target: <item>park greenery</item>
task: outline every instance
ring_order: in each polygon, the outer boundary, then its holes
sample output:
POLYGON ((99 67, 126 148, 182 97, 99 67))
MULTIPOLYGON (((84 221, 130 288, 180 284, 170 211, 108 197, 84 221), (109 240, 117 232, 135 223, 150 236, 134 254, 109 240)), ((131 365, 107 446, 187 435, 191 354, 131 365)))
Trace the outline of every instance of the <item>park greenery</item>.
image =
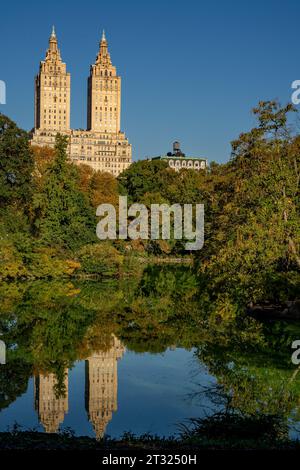
POLYGON ((172 346, 193 350, 200 369, 204 365, 209 373, 216 378, 216 385, 208 387, 199 386, 194 397, 207 395, 217 408, 217 414, 200 420, 196 418, 189 427, 182 430, 183 440, 207 443, 210 435, 216 444, 224 441, 225 434, 237 441, 235 433, 252 442, 271 436, 277 442, 287 442, 290 425, 300 421, 299 369, 291 363, 291 345, 300 335, 298 322, 270 321, 255 318, 248 313, 253 305, 282 304, 299 300, 300 241, 299 192, 300 170, 300 136, 289 131, 288 115, 295 112, 291 104, 281 108, 277 102, 261 102, 254 110, 258 125, 233 141, 231 159, 225 164, 211 163, 208 169, 197 172, 190 170, 173 171, 164 161, 137 161, 117 178, 107 173, 96 172, 86 165, 74 165, 67 160, 67 138, 57 135, 55 149, 30 147, 30 136, 7 117, 0 114, 0 331, 7 348, 7 363, 0 368, 0 409, 5 409, 26 391, 29 377, 53 372, 57 379, 57 396, 63 394, 65 373, 78 360, 84 360, 96 351, 107 351, 117 336, 127 349, 137 352, 161 353, 172 346), (181 240, 129 240, 99 241, 96 236, 96 207, 102 203, 110 203, 118 207, 119 195, 127 195, 129 204, 139 202, 149 208, 152 203, 203 203, 205 208, 205 244, 201 251, 187 253, 181 240), (182 262, 175 265, 153 264, 155 260, 171 261, 176 259, 182 262))
POLYGON ((56 393, 58 397, 64 394, 64 381, 66 370, 71 369, 77 360, 85 360, 95 352, 106 351, 114 344, 113 338, 117 336, 126 349, 139 353, 161 353, 174 346, 193 350, 196 361, 193 376, 193 399, 200 402, 203 395, 207 396, 217 412, 208 413, 204 420, 196 418, 182 429, 185 438, 197 442, 223 442, 227 439, 231 441, 231 445, 250 439, 252 444, 265 433, 269 435, 269 443, 284 442, 288 437, 288 428, 296 426, 300 419, 300 392, 298 376, 299 369, 292 364, 290 358, 292 341, 299 338, 299 325, 280 321, 272 322, 262 322, 244 315, 229 322, 215 322, 208 312, 201 311, 197 287, 197 277, 191 266, 146 266, 135 276, 117 279, 95 280, 37 280, 29 282, 3 282, 0 288, 0 326, 7 349, 7 363, 0 368, 0 409, 5 409, 26 391, 29 378, 41 374, 54 373, 57 379, 56 393), (197 362, 200 374, 204 367, 218 380, 208 385, 197 384, 197 362))
POLYGON ((201 292, 203 309, 210 310, 213 316, 228 320, 247 305, 269 302, 280 303, 296 300, 299 290, 300 256, 299 252, 300 230, 299 220, 300 136, 291 133, 288 124, 288 115, 296 110, 289 104, 282 108, 277 102, 260 102, 254 112, 258 125, 232 142, 232 156, 226 164, 211 163, 208 169, 198 172, 192 170, 172 171, 164 161, 139 161, 134 163, 117 178, 107 173, 96 172, 86 165, 74 165, 67 160, 67 138, 57 134, 55 149, 30 147, 29 135, 8 118, 0 113, 0 276, 1 280, 40 279, 81 276, 119 276, 135 273, 141 257, 193 257, 198 288, 201 292), (205 208, 205 246, 198 252, 186 253, 183 240, 133 240, 99 241, 96 237, 96 207, 101 203, 118 204, 118 195, 128 195, 128 203, 139 202, 149 207, 153 203, 203 203, 205 208))

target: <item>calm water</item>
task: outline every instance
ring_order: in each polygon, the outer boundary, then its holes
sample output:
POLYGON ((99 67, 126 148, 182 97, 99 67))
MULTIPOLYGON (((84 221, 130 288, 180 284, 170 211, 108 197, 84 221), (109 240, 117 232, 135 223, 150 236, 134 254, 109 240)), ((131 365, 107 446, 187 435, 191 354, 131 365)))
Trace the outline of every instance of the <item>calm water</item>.
POLYGON ((194 275, 188 268, 149 267, 129 279, 117 282, 40 282, 0 285, 0 327, 7 350, 6 365, 0 365, 0 432, 9 429, 16 423, 26 429, 31 428, 53 433, 70 427, 77 435, 120 437, 126 430, 138 434, 149 433, 167 436, 178 433, 178 425, 191 418, 208 416, 230 404, 231 408, 245 414, 280 414, 290 424, 291 434, 295 437, 294 424, 299 422, 300 385, 296 367, 291 364, 291 342, 300 337, 299 326, 278 322, 260 323, 252 319, 224 321, 202 311, 199 304, 200 295, 194 275))
POLYGON ((126 351, 117 360, 115 352, 110 351, 109 359, 101 357, 101 353, 84 361, 76 362, 68 374, 68 384, 66 397, 56 399, 53 387, 53 380, 38 391, 37 380, 30 378, 26 392, 19 397, 7 408, 3 410, 0 416, 0 431, 5 430, 16 422, 22 426, 42 430, 54 431, 70 427, 78 435, 89 435, 102 434, 104 429, 109 436, 118 437, 125 431, 133 431, 138 434, 147 433, 169 435, 178 432, 177 424, 191 417, 202 415, 205 411, 214 407, 209 399, 197 400, 193 397, 196 387, 194 381, 196 377, 204 384, 214 383, 214 379, 205 371, 195 374, 195 360, 192 353, 182 349, 168 350, 162 354, 138 354, 126 351), (98 378, 99 373, 99 381, 91 379, 89 372, 94 366, 98 378), (58 414, 57 409, 64 410, 58 414))

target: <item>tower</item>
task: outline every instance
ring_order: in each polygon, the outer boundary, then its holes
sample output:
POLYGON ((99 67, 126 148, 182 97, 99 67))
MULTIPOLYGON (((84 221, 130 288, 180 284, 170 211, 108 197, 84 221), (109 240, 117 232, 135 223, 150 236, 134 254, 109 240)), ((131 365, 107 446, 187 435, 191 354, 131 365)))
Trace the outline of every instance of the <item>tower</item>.
POLYGON ((91 65, 90 70, 90 75, 88 79, 88 116, 87 129, 92 131, 116 134, 120 132, 121 93, 121 77, 117 76, 116 67, 112 65, 105 33, 103 31, 98 54, 96 58, 95 64, 91 65))
POLYGON ((124 348, 120 341, 113 335, 113 345, 107 352, 96 352, 89 357, 86 361, 86 376, 85 381, 86 385, 85 398, 86 408, 89 419, 93 426, 97 439, 101 439, 104 435, 107 424, 111 421, 113 412, 117 410, 117 384, 118 380, 117 373, 117 360, 123 356, 124 348))
POLYGON ((108 172, 117 176, 132 164, 132 149, 125 135, 120 129, 121 97, 121 79, 117 74, 116 69, 112 64, 104 31, 101 38, 99 51, 95 63, 90 68, 90 76, 88 80, 88 130, 70 129, 70 75, 66 69, 66 64, 62 62, 55 32, 53 27, 45 60, 40 62, 40 68, 35 80, 35 124, 32 134, 31 145, 54 147, 56 134, 60 133, 68 137, 68 146, 67 151, 69 159, 75 164, 83 164, 88 165, 97 171, 108 172))
POLYGON ((69 131, 70 127, 70 74, 66 70, 66 64, 62 62, 56 36, 55 30, 53 26, 51 35, 49 39, 49 46, 44 60, 40 62, 39 72, 35 79, 35 129, 59 132, 69 131))
POLYGON ((44 428, 46 433, 54 433, 58 432, 60 423, 62 423, 65 415, 68 411, 68 375, 66 370, 65 383, 65 395, 58 397, 55 392, 56 379, 55 375, 51 373, 47 375, 41 374, 35 378, 35 407, 38 412, 39 421, 40 421, 44 428))

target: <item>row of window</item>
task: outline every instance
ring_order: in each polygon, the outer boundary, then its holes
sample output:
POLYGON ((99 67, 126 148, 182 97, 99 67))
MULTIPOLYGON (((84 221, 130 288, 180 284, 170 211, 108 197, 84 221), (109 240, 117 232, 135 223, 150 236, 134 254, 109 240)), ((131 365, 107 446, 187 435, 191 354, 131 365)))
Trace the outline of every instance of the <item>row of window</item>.
MULTIPOLYGON (((48 124, 51 125, 56 126, 54 125, 58 125, 57 124, 55 120, 53 123, 49 120, 48 124)), ((64 126, 66 124, 66 120, 64 118, 63 122, 64 126)), ((60 120, 58 123, 59 127, 60 125, 61 127, 62 123, 60 120)), ((44 120, 44 124, 46 125, 47 124, 46 120, 44 120)), ((59 129, 60 131, 60 128, 59 129)))
POLYGON ((44 80, 44 84, 46 87, 48 82, 48 86, 52 86, 65 87, 67 86, 67 81, 65 77, 64 79, 57 81, 59 80, 52 81, 51 78, 49 80, 46 76, 44 80))
POLYGON ((109 114, 108 117, 106 113, 103 118, 102 112, 101 114, 100 112, 99 115, 96 111, 95 116, 96 120, 103 121, 104 123, 108 122, 112 122, 112 121, 117 119, 117 114, 111 115, 113 114, 109 114))
MULTIPOLYGON (((121 163, 106 162, 106 163, 101 165, 102 167, 111 168, 121 168, 128 165, 125 163, 121 163)), ((103 162, 99 159, 90 157, 82 156, 81 156, 78 158, 82 161, 86 160, 87 161, 96 162, 99 164, 103 162)), ((129 162, 130 164, 130 159, 129 162)))
POLYGON ((109 83, 110 84, 112 85, 114 82, 117 86, 117 80, 102 80, 96 79, 95 81, 96 85, 100 85, 109 83))
POLYGON ((96 128, 100 128, 102 131, 104 126, 108 131, 109 131, 113 130, 110 128, 115 128, 116 130, 116 124, 112 124, 111 122, 103 121, 100 118, 100 120, 93 123, 93 127, 96 128))
MULTIPOLYGON (((108 142, 108 139, 110 136, 106 134, 98 135, 98 132, 97 135, 96 135, 91 132, 87 132, 85 135, 84 133, 79 136, 75 134, 74 135, 73 139, 74 144, 76 142, 80 142, 82 138, 83 139, 90 139, 94 137, 102 139, 107 139, 105 140, 100 140, 95 142, 93 139, 93 143, 97 143, 102 145, 106 144, 107 146, 111 141, 114 145, 114 141, 113 140, 112 142, 110 138, 108 142)), ((127 145, 127 141, 125 139, 123 142, 118 141, 118 142, 115 143, 118 145, 127 145)), ((86 143, 90 143, 92 141, 90 141, 86 143)), ((102 132, 106 132, 105 130, 102 132)))
MULTIPOLYGON (((63 95, 63 93, 59 91, 60 92, 56 93, 56 97, 60 97, 58 98, 65 97, 66 99, 66 95, 67 96, 65 92, 63 95)), ((49 94, 45 93, 44 92, 44 97, 48 97, 46 96, 52 97, 53 95, 53 93, 51 92, 47 93, 49 94)))
POLYGON ((110 91, 111 93, 116 92, 118 91, 118 87, 116 86, 109 86, 111 87, 103 85, 102 87, 102 85, 98 86, 100 85, 96 85, 92 88, 95 90, 106 91, 109 93, 110 91))
POLYGON ((55 67, 49 66, 49 70, 52 71, 52 70, 55 71, 59 71, 62 69, 58 66, 59 67, 53 66, 55 67))
MULTIPOLYGON (((95 154, 100 155, 109 155, 107 154, 113 155, 115 154, 115 150, 114 149, 110 149, 110 150, 95 152, 95 154)), ((91 152, 92 148, 92 146, 87 146, 86 148, 89 153, 91 152)), ((78 148, 74 146, 72 146, 72 150, 75 152, 79 151, 78 150, 78 148)), ((84 147, 82 144, 81 149, 82 153, 84 151, 84 147)))
MULTIPOLYGON (((113 75, 112 76, 112 71, 105 70, 101 70, 100 72, 100 76, 103 77, 112 77, 113 75)), ((117 83, 117 81, 114 82, 117 83)))
MULTIPOLYGON (((59 98, 55 96, 47 98, 45 95, 45 100, 43 100, 47 103, 52 102, 56 104, 57 103, 66 103, 66 98, 60 98, 59 96, 59 98)), ((48 105, 51 106, 51 104, 48 105)))
POLYGON ((206 164, 205 165, 205 161, 201 161, 201 162, 197 160, 195 161, 190 160, 186 161, 185 160, 181 161, 179 160, 175 161, 171 160, 169 162, 169 166, 171 167, 186 168, 184 167, 191 168, 205 168, 206 164))
POLYGON ((109 96, 109 98, 106 96, 105 96, 104 100, 102 95, 98 95, 95 97, 93 97, 93 101, 96 106, 103 104, 108 105, 109 102, 112 106, 113 101, 116 104, 118 100, 117 97, 117 95, 113 95, 109 96), (114 96, 114 100, 113 98, 114 96))
MULTIPOLYGON (((106 107, 105 107, 104 110, 106 113, 108 108, 106 107)), ((102 106, 101 107, 100 105, 99 110, 102 111, 102 106)), ((112 112, 112 107, 110 107, 110 112, 112 112)), ((117 111, 117 109, 115 106, 114 111, 117 111)), ((98 110, 98 106, 96 106, 95 109, 98 110)))
MULTIPOLYGON (((50 113, 56 114, 56 110, 56 109, 53 109, 53 112, 50 108, 48 111, 49 114, 52 114, 50 113)), ((58 115, 59 114, 63 113, 66 114, 66 110, 62 110, 60 109, 58 110, 57 111, 58 111, 58 115)), ((44 114, 46 114, 47 113, 47 109, 44 109, 44 114)))

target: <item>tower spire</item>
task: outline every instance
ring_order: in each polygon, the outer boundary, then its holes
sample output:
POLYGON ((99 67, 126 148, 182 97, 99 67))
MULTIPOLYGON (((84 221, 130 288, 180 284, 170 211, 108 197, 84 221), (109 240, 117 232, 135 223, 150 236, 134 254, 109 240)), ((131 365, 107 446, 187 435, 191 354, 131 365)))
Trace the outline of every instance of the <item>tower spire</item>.
POLYGON ((56 34, 55 30, 55 26, 53 24, 52 28, 52 31, 49 40, 49 47, 47 55, 48 54, 50 50, 50 54, 51 53, 55 52, 60 59, 58 47, 56 34))
POLYGON ((53 24, 52 29, 51 38, 56 38, 55 26, 53 24))
POLYGON ((108 45, 105 33, 105 31, 103 28, 101 39, 99 45, 99 51, 96 60, 96 64, 101 64, 107 67, 112 65, 111 62, 110 55, 108 51, 108 45))

